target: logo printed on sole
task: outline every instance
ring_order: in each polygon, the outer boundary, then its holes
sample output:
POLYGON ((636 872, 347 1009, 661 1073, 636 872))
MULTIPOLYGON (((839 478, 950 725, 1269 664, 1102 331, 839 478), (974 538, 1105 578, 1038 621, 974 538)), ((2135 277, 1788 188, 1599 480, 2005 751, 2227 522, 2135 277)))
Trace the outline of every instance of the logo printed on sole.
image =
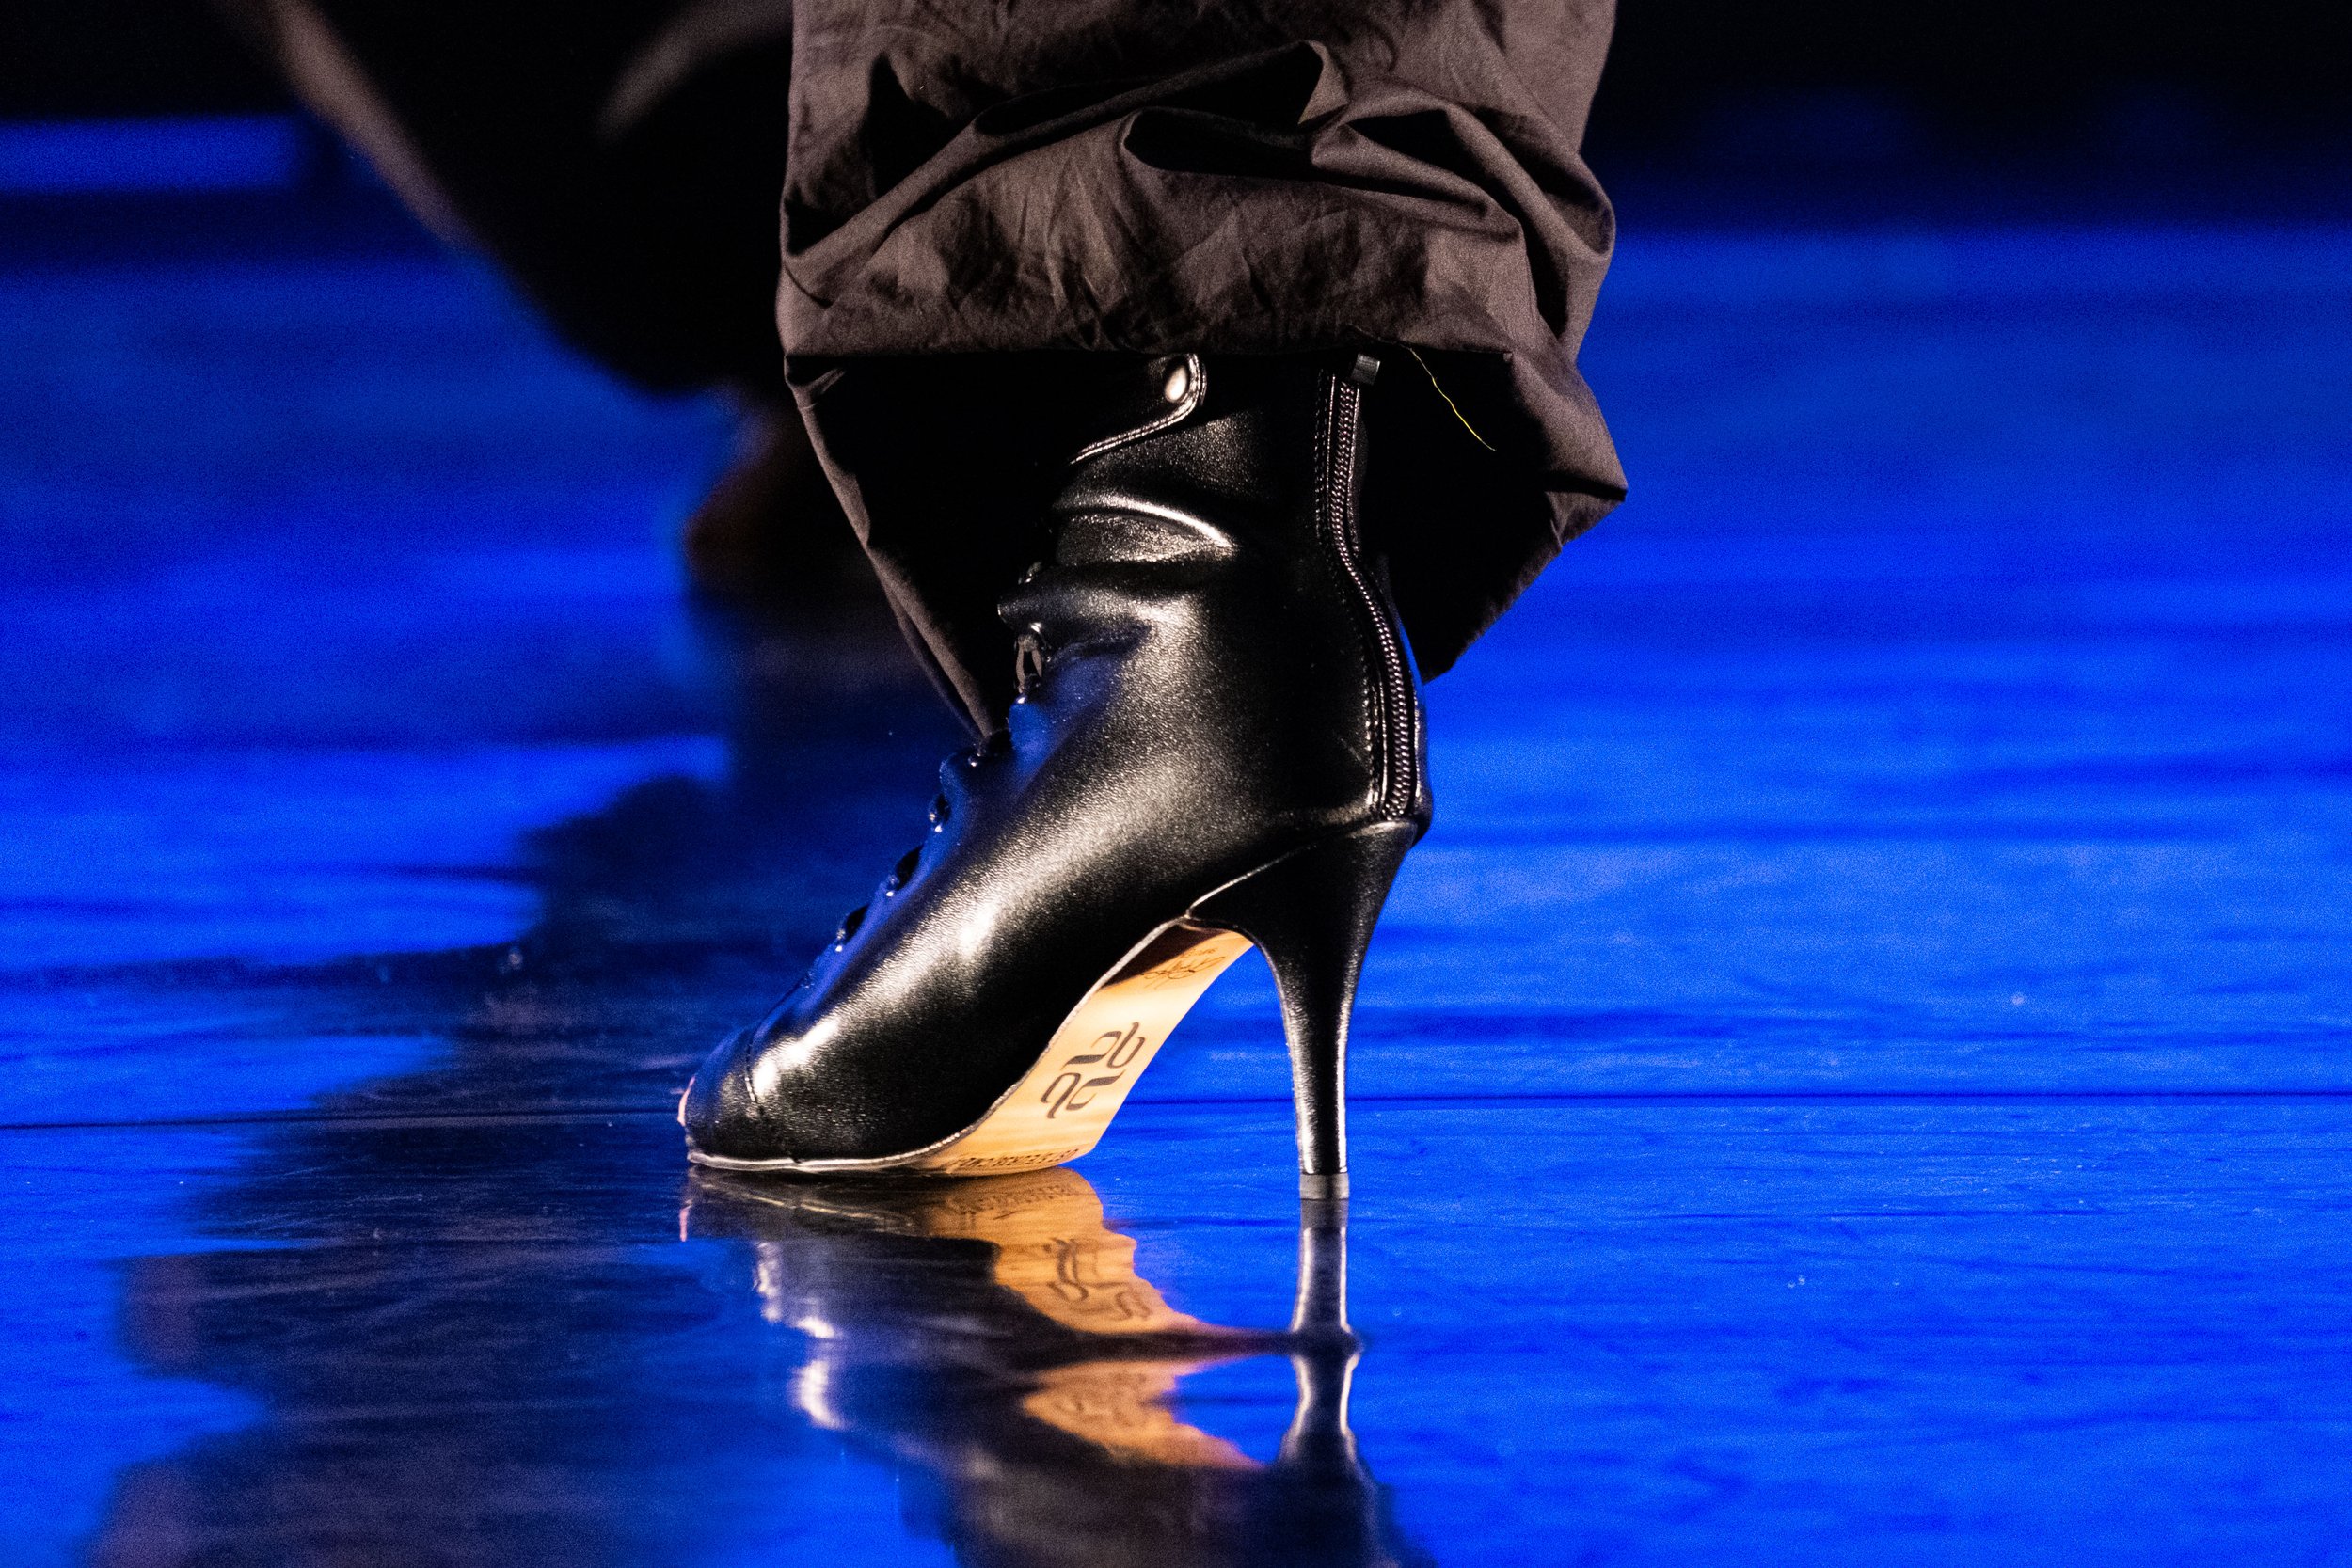
POLYGON ((1142 983, 1156 987, 1168 985, 1191 979, 1200 974, 1220 970, 1232 959, 1212 942, 1203 942, 1155 967, 1136 978, 1142 983))
POLYGON ((1056 1150, 963 1158, 950 1161, 937 1167, 944 1175, 983 1171, 1013 1171, 1055 1165, 1074 1157, 1083 1151, 1078 1146, 1056 1150))
POLYGON ((1105 1031, 1092 1042, 1088 1052, 1066 1058, 1061 1070, 1041 1096, 1050 1120, 1064 1111, 1081 1111, 1093 1102, 1097 1090, 1119 1084, 1148 1041, 1137 1022, 1131 1022, 1122 1030, 1105 1031), (1078 1069, 1096 1069, 1092 1074, 1078 1069))

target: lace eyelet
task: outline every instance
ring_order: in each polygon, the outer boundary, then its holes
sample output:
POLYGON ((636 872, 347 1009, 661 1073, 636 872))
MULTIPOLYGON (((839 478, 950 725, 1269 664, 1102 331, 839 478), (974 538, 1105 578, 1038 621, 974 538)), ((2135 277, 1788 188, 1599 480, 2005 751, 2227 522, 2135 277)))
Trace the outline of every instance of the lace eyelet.
POLYGON ((1050 652, 1040 633, 1033 629, 1021 634, 1016 644, 1015 672, 1017 701, 1025 699, 1045 675, 1050 659, 1050 652))

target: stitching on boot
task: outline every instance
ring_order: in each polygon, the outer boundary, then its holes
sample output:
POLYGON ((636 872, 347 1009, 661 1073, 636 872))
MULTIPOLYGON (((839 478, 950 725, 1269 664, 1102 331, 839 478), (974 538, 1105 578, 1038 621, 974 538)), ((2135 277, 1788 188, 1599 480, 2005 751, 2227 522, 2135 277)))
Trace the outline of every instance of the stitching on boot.
POLYGON ((1187 378, 1184 395, 1171 405, 1168 411, 1138 426, 1095 441, 1079 450, 1069 461, 1073 465, 1132 442, 1170 428, 1181 422, 1198 409, 1205 393, 1205 369, 1199 354, 1188 354, 1184 356, 1184 368, 1187 378))

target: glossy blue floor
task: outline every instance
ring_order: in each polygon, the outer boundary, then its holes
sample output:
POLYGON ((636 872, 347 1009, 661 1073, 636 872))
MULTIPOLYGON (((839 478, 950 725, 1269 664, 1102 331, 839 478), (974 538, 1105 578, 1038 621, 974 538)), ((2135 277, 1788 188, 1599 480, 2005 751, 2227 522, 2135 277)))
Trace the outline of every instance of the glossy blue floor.
POLYGON ((715 406, 639 402, 553 349, 489 277, 409 242, 33 247, 0 270, 0 1516, 13 1561, 128 1563, 2103 1563, 2352 1561, 2352 231, 2295 225, 1645 232, 1634 224, 1586 356, 1638 487, 1431 696, 1439 823, 1399 883, 1362 997, 1353 1213, 1298 1213, 1272 990, 1254 963, 1212 993, 1099 1151, 1068 1173, 913 1193, 690 1177, 670 1101, 715 1035, 763 1004, 890 863, 953 736, 872 605, 757 625, 691 606, 667 543, 727 441, 715 406))

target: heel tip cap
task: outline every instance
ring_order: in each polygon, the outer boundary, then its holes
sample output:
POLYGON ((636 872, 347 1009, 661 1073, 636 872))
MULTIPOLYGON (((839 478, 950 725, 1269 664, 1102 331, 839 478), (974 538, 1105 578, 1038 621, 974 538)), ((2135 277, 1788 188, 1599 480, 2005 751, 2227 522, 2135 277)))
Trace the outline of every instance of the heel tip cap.
POLYGON ((1347 1173, 1343 1172, 1326 1174, 1301 1173, 1299 1180, 1299 1192, 1302 1198, 1319 1200, 1343 1199, 1349 1196, 1349 1180, 1347 1173))

